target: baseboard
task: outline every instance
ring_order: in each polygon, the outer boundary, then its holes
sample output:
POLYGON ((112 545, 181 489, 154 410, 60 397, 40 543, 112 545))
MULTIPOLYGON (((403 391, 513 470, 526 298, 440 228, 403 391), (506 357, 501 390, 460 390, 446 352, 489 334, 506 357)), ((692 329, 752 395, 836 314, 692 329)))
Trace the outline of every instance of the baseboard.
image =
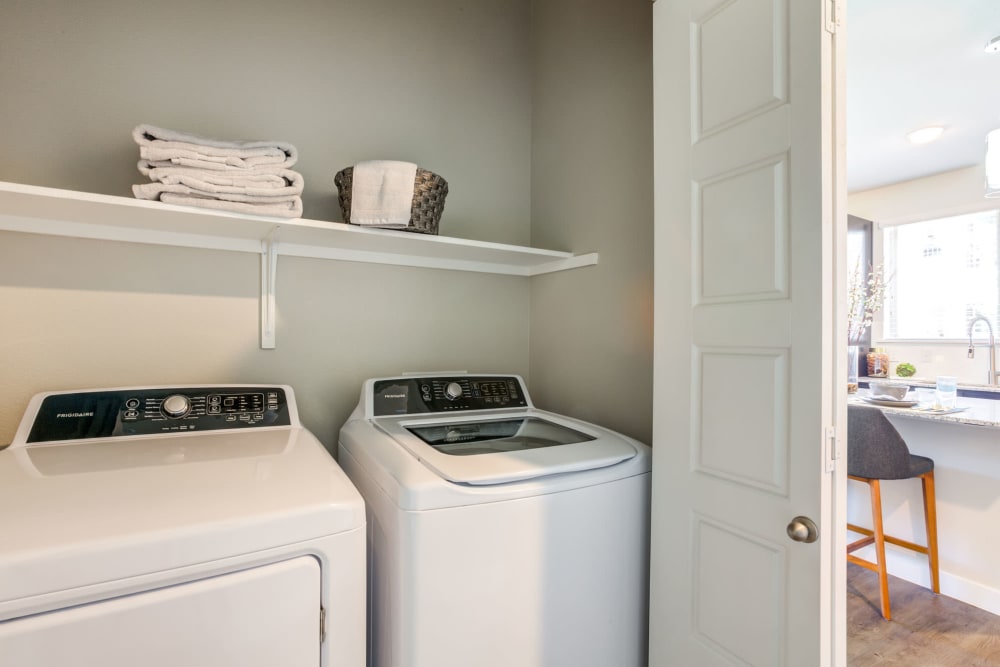
MULTIPOLYGON (((951 573, 941 568, 939 573, 941 593, 947 596, 1000 616, 1000 589, 951 573)), ((926 588, 930 588, 930 575, 926 556, 913 553, 887 545, 887 569, 889 574, 926 588)), ((870 560, 874 558, 873 549, 869 547, 857 552, 860 557, 870 560)))

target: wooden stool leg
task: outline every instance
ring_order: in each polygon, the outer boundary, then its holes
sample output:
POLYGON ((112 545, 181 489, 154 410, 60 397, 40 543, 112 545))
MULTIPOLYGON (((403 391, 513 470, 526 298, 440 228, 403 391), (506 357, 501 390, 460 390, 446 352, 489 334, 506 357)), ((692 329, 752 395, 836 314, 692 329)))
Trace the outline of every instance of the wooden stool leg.
POLYGON ((931 471, 921 476, 923 495, 928 552, 932 590, 936 593, 940 593, 938 550, 934 473, 931 471))
POLYGON ((883 617, 887 620, 891 620, 891 616, 886 563, 884 530, 883 526, 881 497, 879 480, 871 478, 868 482, 870 487, 873 522, 874 543, 876 554, 876 569, 879 579, 880 588, 881 610, 883 617))

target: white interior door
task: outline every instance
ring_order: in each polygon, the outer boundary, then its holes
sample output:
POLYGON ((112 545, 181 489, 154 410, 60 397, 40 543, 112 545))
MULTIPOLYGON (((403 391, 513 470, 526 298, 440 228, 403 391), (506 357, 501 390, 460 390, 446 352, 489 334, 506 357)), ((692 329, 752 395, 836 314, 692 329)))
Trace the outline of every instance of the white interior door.
POLYGON ((832 435, 843 414, 843 367, 834 361, 844 342, 837 316, 838 250, 846 223, 838 223, 837 155, 835 41, 825 0, 662 0, 654 5, 656 310, 655 392, 650 653, 652 665, 831 665, 843 662, 836 597, 843 541, 834 499, 843 472, 831 470, 838 446, 832 435), (817 542, 792 541, 785 529, 798 515, 811 519, 819 529, 817 542))

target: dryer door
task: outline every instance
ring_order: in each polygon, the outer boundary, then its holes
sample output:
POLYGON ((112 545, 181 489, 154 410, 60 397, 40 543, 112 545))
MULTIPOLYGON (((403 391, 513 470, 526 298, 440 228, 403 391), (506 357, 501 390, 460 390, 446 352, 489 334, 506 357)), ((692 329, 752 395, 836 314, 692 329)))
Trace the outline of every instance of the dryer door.
POLYGON ((85 667, 265 667, 317 667, 320 663, 320 609, 321 575, 319 563, 313 557, 300 558, 150 591, 0 622, 0 655, 4 664, 40 667, 80 666, 85 667))

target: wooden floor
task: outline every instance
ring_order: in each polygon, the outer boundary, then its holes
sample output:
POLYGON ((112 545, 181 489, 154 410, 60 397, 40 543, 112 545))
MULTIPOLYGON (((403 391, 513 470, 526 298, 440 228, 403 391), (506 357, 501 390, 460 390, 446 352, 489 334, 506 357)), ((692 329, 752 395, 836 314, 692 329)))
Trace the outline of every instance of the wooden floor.
POLYGON ((883 666, 891 665, 929 667, 1000 667, 1000 617, 890 575, 889 581, 892 621, 886 621, 880 616, 877 574, 848 563, 847 580, 848 664, 852 667, 883 666))

